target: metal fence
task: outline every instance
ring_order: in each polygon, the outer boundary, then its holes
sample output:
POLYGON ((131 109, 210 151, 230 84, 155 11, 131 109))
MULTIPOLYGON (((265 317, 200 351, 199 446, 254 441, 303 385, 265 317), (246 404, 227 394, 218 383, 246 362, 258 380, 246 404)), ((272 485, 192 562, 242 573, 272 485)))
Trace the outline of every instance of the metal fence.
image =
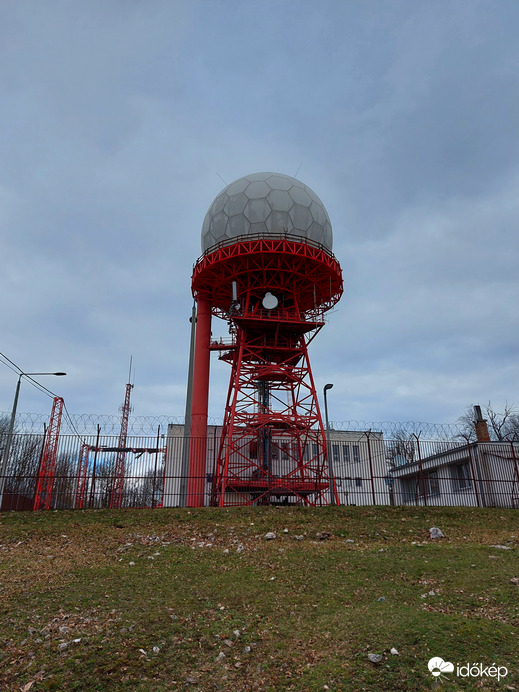
MULTIPOLYGON (((45 439, 43 434, 27 433, 13 435, 8 466, 0 480, 1 510, 125 508, 173 507, 191 505, 186 474, 186 439, 171 425, 168 434, 161 433, 159 427, 155 435, 128 436, 124 449, 118 448, 119 436, 97 434, 88 436, 60 435, 57 453, 52 467, 41 468, 45 439), (43 472, 48 482, 41 483, 43 472)), ((519 444, 508 442, 469 442, 465 440, 425 441, 415 434, 401 434, 395 439, 385 439, 381 433, 334 430, 330 435, 327 445, 340 505, 393 505, 462 506, 519 508, 519 444)), ((219 428, 214 425, 206 441, 206 467, 203 482, 206 505, 214 504, 213 481, 219 442, 219 428)), ((257 504, 305 504, 305 498, 291 492, 287 483, 286 492, 266 493, 257 504)), ((256 504, 253 493, 245 488, 240 494, 226 493, 225 505, 256 504)), ((271 461, 271 477, 282 478, 287 463, 281 445, 271 461)), ((316 504, 327 504, 329 500, 324 494, 316 504)), ((190 445, 200 445, 200 440, 189 440, 190 445)), ((5 442, 5 436, 0 441, 0 454, 5 442)))

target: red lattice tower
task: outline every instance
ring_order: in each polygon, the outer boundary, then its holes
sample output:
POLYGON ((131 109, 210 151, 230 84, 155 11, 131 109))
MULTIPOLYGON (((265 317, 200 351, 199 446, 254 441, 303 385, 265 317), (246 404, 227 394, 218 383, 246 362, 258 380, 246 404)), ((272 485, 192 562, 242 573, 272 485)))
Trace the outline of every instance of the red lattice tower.
POLYGON ((131 411, 130 398, 133 385, 129 383, 126 386, 125 400, 122 407, 121 426, 117 453, 114 470, 114 476, 110 501, 110 508, 121 508, 123 498, 125 474, 126 448, 129 415, 131 411))
POLYGON ((89 457, 90 446, 84 442, 81 447, 78 468, 77 487, 76 485, 75 506, 76 509, 82 509, 84 504, 89 457))
POLYGON ((54 481, 55 469, 64 400, 59 397, 55 397, 53 401, 49 425, 46 435, 38 476, 34 500, 34 510, 49 509, 51 505, 52 493, 54 481))
POLYGON ((338 301, 343 291, 341 269, 331 250, 331 227, 325 210, 315 193, 295 179, 277 174, 254 174, 233 183, 217 197, 206 217, 202 236, 207 248, 193 269, 192 288, 197 304, 188 492, 187 505, 202 506, 206 500, 206 469, 207 402, 209 379, 209 351, 218 351, 221 359, 232 365, 224 416, 223 429, 216 461, 210 501, 213 505, 250 505, 284 501, 316 505, 338 500, 334 480, 329 476, 325 433, 307 349, 309 343, 324 325, 324 313, 338 301), (211 315, 228 321, 232 342, 211 339, 211 315), (276 225, 293 223, 289 231, 284 225, 279 233, 276 225))

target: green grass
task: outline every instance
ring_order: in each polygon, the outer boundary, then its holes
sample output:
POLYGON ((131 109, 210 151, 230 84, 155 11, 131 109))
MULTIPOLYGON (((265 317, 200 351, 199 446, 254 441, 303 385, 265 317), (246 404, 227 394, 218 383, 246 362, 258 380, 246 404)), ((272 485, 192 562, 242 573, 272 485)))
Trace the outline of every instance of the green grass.
POLYGON ((5 690, 191 690, 346 690, 505 689, 507 685, 519 689, 518 657, 519 585, 511 581, 519 576, 519 521, 513 510, 331 507, 315 509, 261 508, 14 513, 0 515, 0 689, 5 690), (430 675, 426 664, 434 655, 456 663, 498 664, 510 670, 505 680, 459 678, 450 673, 440 684, 430 675), (447 537, 440 541, 430 541, 428 528, 438 525, 447 537), (368 653, 382 654, 381 664, 370 663, 368 653), (261 537, 272 530, 278 538, 268 542, 261 537), (511 550, 491 548, 494 543, 509 546, 511 550), (315 535, 324 532, 331 535, 323 541, 315 535))

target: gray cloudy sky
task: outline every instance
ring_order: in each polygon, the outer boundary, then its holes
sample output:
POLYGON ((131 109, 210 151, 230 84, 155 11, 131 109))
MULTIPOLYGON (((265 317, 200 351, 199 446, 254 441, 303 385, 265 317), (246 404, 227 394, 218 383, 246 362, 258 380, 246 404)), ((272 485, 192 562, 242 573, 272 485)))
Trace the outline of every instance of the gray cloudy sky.
MULTIPOLYGON (((199 255, 203 216, 224 183, 258 170, 295 175, 315 190, 326 206, 334 229, 334 251, 343 268, 346 294, 309 351, 317 384, 335 383, 329 398, 331 419, 454 421, 472 402, 519 403, 518 319, 519 121, 519 3, 515 0, 452 2, 445 0, 250 0, 91 0, 87 2, 0 0, 0 124, 1 350, 27 371, 66 370, 68 378, 42 378, 41 382, 61 395, 73 413, 116 413, 123 398, 130 354, 136 367, 134 414, 183 416, 188 353, 191 267, 199 255)), ((210 415, 222 416, 229 367, 213 359, 210 415)), ((26 384, 19 405, 21 411, 48 412, 51 401, 26 384)), ((0 410, 10 410, 16 379, 13 372, 0 366, 0 410)), ((214 334, 225 334, 225 323, 213 324, 214 334)))

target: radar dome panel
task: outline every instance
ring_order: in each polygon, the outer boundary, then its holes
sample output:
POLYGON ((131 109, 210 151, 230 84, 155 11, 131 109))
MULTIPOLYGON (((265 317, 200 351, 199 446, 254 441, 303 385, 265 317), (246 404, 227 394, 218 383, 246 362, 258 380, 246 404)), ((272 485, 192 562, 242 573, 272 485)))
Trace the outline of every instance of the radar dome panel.
POLYGON ((266 172, 250 174, 233 182, 220 192, 211 205, 204 220, 202 230, 202 248, 204 252, 223 242, 259 234, 264 236, 286 234, 308 239, 321 244, 331 252, 333 239, 330 221, 324 205, 314 191, 297 179, 278 173, 266 172))

